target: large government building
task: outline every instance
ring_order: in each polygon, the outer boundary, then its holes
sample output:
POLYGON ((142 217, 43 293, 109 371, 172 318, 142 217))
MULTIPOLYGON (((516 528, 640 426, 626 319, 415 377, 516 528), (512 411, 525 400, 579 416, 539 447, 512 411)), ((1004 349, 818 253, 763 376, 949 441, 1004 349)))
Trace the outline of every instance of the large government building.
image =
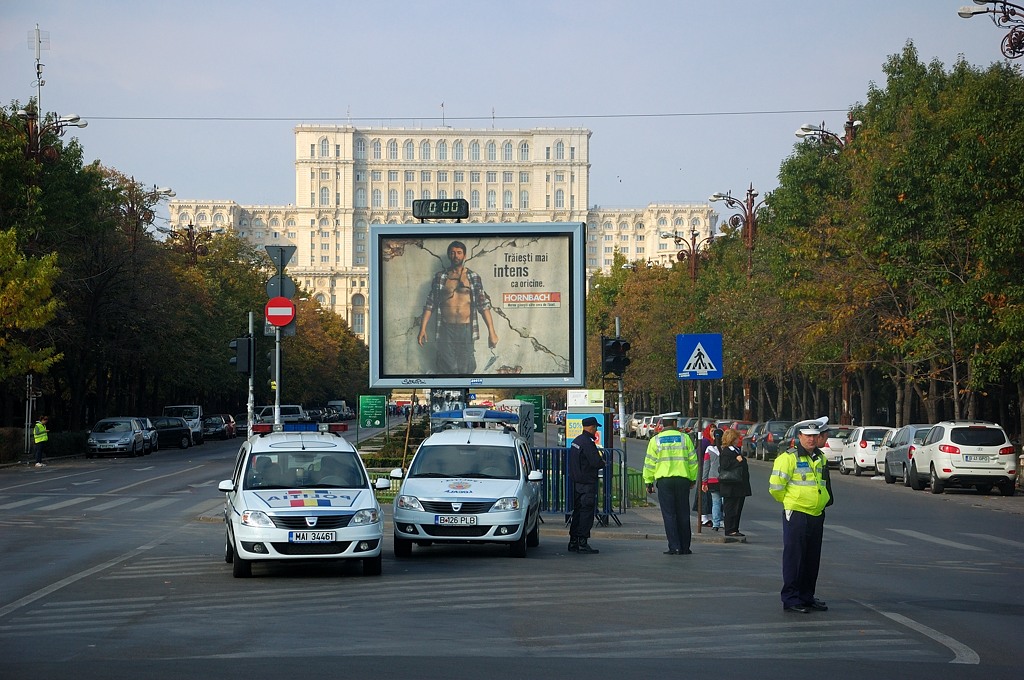
POLYGON ((200 230, 232 230, 256 245, 294 245, 297 249, 287 273, 324 306, 346 318, 355 333, 365 338, 367 323, 369 224, 412 223, 413 199, 465 198, 470 204, 470 222, 586 222, 588 279, 595 271, 609 271, 616 251, 631 261, 667 264, 675 260, 677 248, 671 238, 661 238, 661 232, 712 234, 718 217, 708 204, 653 203, 639 208, 607 208, 589 203, 589 130, 580 128, 537 128, 525 130, 436 128, 432 129, 364 128, 351 126, 301 125, 295 128, 295 205, 241 205, 229 200, 171 200, 170 211, 171 228, 193 227, 200 230))

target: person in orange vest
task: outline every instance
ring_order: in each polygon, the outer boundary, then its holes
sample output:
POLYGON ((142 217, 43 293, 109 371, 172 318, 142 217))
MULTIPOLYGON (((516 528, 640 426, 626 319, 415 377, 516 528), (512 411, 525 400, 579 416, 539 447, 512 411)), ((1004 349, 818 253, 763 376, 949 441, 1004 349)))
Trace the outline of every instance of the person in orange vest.
POLYGON ((48 441, 48 431, 47 427, 48 419, 48 415, 42 415, 33 428, 33 438, 35 454, 35 467, 44 467, 47 465, 42 462, 44 453, 44 449, 48 441))

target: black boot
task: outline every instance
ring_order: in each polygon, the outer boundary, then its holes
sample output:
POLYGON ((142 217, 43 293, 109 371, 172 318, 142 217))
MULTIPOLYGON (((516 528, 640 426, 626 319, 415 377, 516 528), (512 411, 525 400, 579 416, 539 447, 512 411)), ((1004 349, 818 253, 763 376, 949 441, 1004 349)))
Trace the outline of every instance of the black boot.
POLYGON ((600 550, 593 548, 589 545, 588 540, 584 538, 585 539, 580 539, 577 551, 580 554, 598 554, 600 550))
POLYGON ((570 552, 579 552, 579 538, 570 537, 567 550, 570 552))

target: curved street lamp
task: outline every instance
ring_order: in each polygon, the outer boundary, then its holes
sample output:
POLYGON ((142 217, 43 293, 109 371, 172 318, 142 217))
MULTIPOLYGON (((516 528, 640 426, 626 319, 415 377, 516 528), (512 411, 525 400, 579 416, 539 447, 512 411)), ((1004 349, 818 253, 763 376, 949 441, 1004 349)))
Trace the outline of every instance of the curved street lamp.
POLYGON ((755 203, 755 199, 759 194, 753 188, 751 184, 747 191, 745 200, 741 201, 731 196, 731 191, 712 194, 709 198, 710 202, 724 201, 728 207, 740 210, 741 214, 732 216, 729 220, 729 224, 735 228, 739 228, 748 253, 748 261, 747 270, 748 280, 752 275, 752 254, 754 247, 757 229, 757 211, 766 204, 767 198, 755 203))
POLYGON ((49 134, 63 136, 68 127, 83 128, 87 127, 88 122, 75 114, 60 116, 54 114, 52 118, 40 122, 37 111, 33 106, 29 108, 18 110, 15 115, 25 122, 25 131, 26 137, 25 156, 38 162, 45 161, 51 162, 59 159, 59 152, 57 148, 43 143, 44 137, 49 134))
POLYGON ((1001 51, 1007 59, 1017 59, 1024 55, 1024 7, 1004 0, 974 0, 976 7, 964 6, 958 10, 958 15, 962 18, 968 19, 983 14, 989 14, 994 24, 998 27, 1008 29, 1008 33, 1004 37, 1001 44, 1001 51))
POLYGON ((862 125, 862 121, 858 120, 854 120, 852 112, 848 114, 848 119, 844 124, 844 135, 841 137, 837 134, 825 128, 823 121, 821 125, 816 125, 807 123, 803 124, 794 134, 801 139, 815 138, 823 142, 829 142, 835 145, 840 150, 852 143, 856 136, 857 128, 862 125))
POLYGON ((692 228, 688 241, 685 235, 675 231, 671 232, 665 231, 660 232, 660 237, 666 239, 671 238, 677 247, 682 247, 675 256, 678 262, 687 261, 692 281, 696 283, 699 257, 709 249, 715 238, 714 233, 702 239, 698 230, 692 228))

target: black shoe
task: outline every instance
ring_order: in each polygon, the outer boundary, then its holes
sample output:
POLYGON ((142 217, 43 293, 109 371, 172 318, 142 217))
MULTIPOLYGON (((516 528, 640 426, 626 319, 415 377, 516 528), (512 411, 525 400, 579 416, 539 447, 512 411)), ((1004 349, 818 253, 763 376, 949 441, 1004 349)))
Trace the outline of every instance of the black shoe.
POLYGON ((784 612, 792 613, 809 614, 810 610, 807 606, 799 605, 790 606, 784 607, 784 612))
POLYGON ((579 552, 579 544, 578 540, 571 540, 568 544, 567 550, 570 552, 579 552))
POLYGON ((681 554, 680 551, 676 550, 668 550, 663 552, 663 554, 668 555, 677 555, 681 554))
POLYGON ((704 521, 706 522, 702 522, 702 526, 705 527, 712 527, 712 522, 710 521, 704 521))
POLYGON ((718 532, 720 528, 721 527, 712 527, 713 531, 718 532))
POLYGON ((688 549, 679 550, 678 554, 683 555, 688 555, 692 554, 692 550, 688 549))
POLYGON ((825 602, 815 598, 813 602, 806 604, 805 607, 818 611, 828 611, 829 608, 825 602))
POLYGON ((576 551, 580 554, 598 554, 599 550, 592 548, 587 541, 580 541, 579 545, 576 551))
POLYGON ((742 533, 738 531, 727 533, 726 532, 725 536, 732 537, 745 537, 745 534, 742 533))

